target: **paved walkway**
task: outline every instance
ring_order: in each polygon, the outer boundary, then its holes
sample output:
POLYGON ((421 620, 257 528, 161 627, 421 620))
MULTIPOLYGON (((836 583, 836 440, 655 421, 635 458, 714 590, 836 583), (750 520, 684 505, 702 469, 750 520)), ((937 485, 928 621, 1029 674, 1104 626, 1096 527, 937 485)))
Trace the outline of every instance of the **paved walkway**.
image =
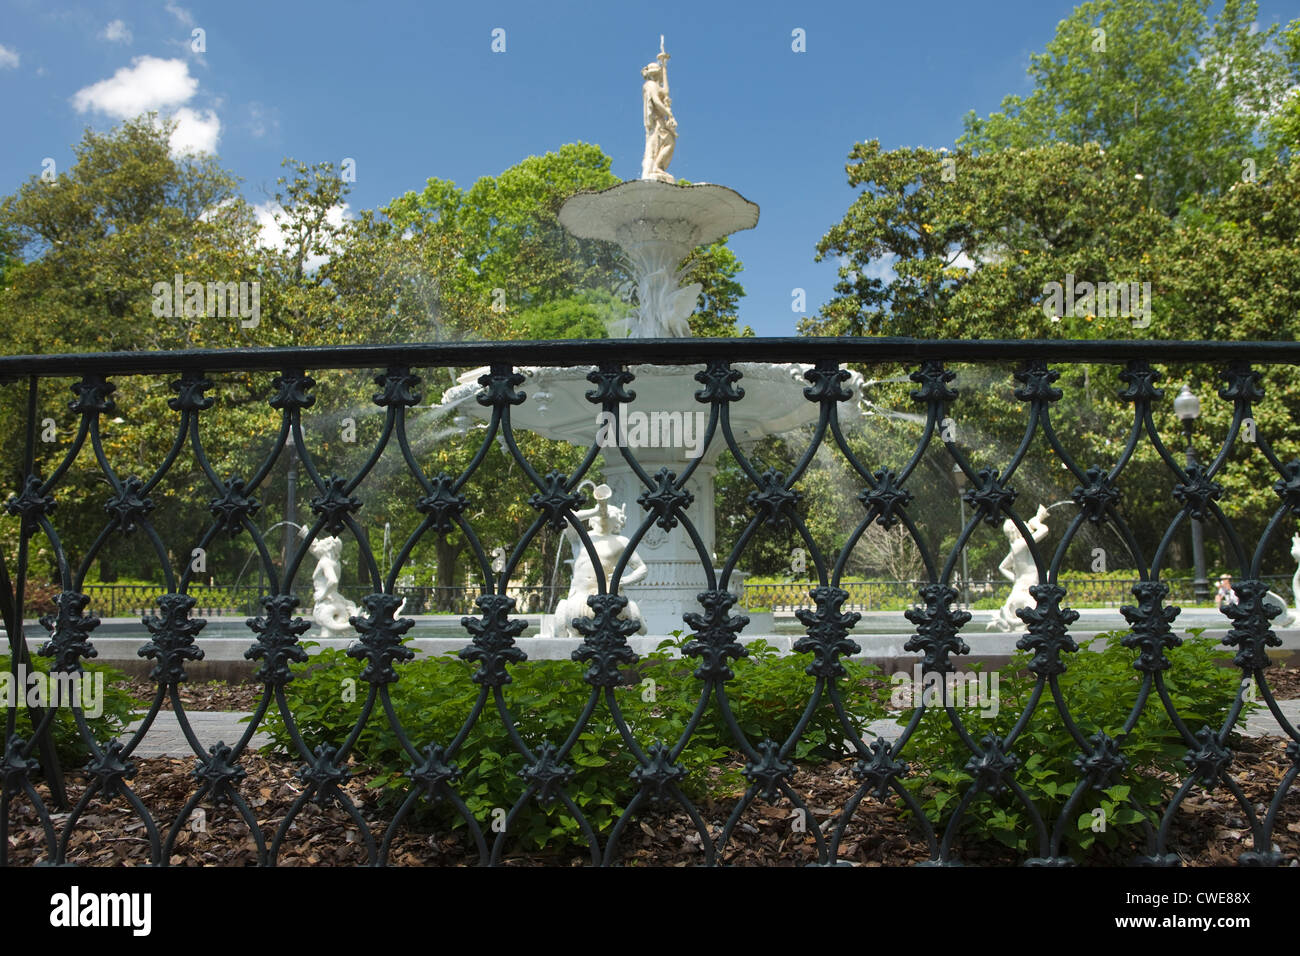
MULTIPOLYGON (((173 711, 160 711, 134 755, 142 758, 157 757, 195 757, 194 752, 182 731, 173 711)), ((219 742, 233 746, 246 731, 247 725, 239 721, 250 714, 245 712, 200 712, 187 710, 186 715, 192 731, 206 750, 219 742)), ((268 734, 258 732, 253 738, 250 747, 257 748, 269 743, 271 739, 268 734)), ((142 721, 138 720, 128 726, 127 733, 135 732, 142 721)))
MULTIPOLYGON (((1285 736, 1280 725, 1273 715, 1261 702, 1261 708, 1253 713, 1247 718, 1244 733, 1248 736, 1285 736)), ((869 732, 892 741, 900 735, 903 727, 893 720, 885 719, 874 721, 868 725, 869 732)), ((1300 727, 1300 699, 1277 701, 1280 710, 1293 727, 1300 727)), ((978 717, 973 723, 978 726, 978 717)), ((1193 731, 1200 729, 1193 727, 1193 731)))
MULTIPOLYGON (((192 749, 183 735, 172 711, 161 711, 135 753, 138 757, 194 757, 192 749)), ((239 721, 248 714, 244 712, 186 712, 196 736, 206 749, 220 741, 232 746, 242 735, 247 726, 239 721)), ((1250 736, 1282 735, 1281 727, 1267 709, 1260 709, 1247 719, 1245 733, 1250 736)), ((873 721, 868 728, 870 733, 892 741, 900 735, 903 726, 892 720, 873 721)), ((1279 701, 1279 707, 1293 726, 1300 726, 1300 699, 1279 701)), ((255 733, 251 746, 255 748, 270 742, 269 734, 255 733)), ((140 725, 138 720, 127 728, 132 732, 140 725)))

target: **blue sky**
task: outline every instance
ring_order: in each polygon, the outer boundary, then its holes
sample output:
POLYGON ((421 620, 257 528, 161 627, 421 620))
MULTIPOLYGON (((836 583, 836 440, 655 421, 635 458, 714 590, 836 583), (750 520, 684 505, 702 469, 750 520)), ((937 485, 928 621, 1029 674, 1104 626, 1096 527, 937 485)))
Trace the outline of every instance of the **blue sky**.
MULTIPOLYGON (((576 139, 601 145, 621 178, 638 177, 643 142, 639 72, 666 35, 672 96, 680 137, 670 171, 681 178, 726 184, 761 206, 759 226, 730 240, 745 267, 741 319, 761 335, 793 334, 792 288, 805 288, 810 312, 832 295, 836 265, 813 262, 815 244, 853 201, 842 167, 853 143, 877 137, 885 147, 952 145, 967 111, 990 112, 1006 94, 1028 92, 1026 66, 1076 4, 1041 0, 990 3, 754 2, 559 3, 262 2, 183 0, 67 4, 54 0, 0 0, 1 194, 11 193, 49 158, 64 170, 86 125, 105 130, 142 104, 178 114, 189 144, 215 149, 223 165, 243 179, 249 202, 267 201, 286 155, 310 162, 355 158, 357 174, 349 209, 374 208, 436 176, 465 185, 576 139), (805 31, 807 52, 792 51, 792 30, 805 31), (492 52, 493 29, 505 30, 505 53, 492 52), (203 30, 204 53, 192 50, 195 28, 203 30)), ((1262 26, 1300 16, 1300 1, 1259 3, 1262 26)))

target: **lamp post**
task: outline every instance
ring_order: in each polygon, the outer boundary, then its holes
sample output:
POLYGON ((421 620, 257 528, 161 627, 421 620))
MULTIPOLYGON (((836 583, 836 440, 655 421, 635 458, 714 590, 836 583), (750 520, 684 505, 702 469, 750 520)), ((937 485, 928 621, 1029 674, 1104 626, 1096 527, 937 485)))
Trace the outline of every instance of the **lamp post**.
MULTIPOLYGON (((966 522, 963 493, 967 479, 959 464, 954 463, 952 468, 953 480, 958 492, 959 511, 960 521, 958 534, 959 539, 966 522)), ((963 604, 968 607, 970 602, 968 589, 969 584, 966 549, 964 545, 961 550, 962 578, 962 592, 963 604)))
MULTIPOLYGON (((1173 403, 1176 416, 1182 421, 1186 440, 1186 461, 1189 468, 1198 466, 1192 442, 1193 423, 1199 416, 1201 408, 1198 398, 1185 383, 1173 403)), ((1195 578, 1193 583, 1195 598, 1198 603, 1206 603, 1209 599, 1209 585, 1206 576, 1202 522, 1197 517, 1191 517, 1191 524, 1193 556, 1195 578)))
MULTIPOLYGON (((286 575, 293 555, 293 536, 288 526, 297 527, 296 486, 298 478, 296 448, 291 432, 286 438, 286 452, 287 460, 285 522, 286 528, 284 533, 283 550, 284 567, 286 575)), ((288 581, 284 583, 287 590, 288 581)))

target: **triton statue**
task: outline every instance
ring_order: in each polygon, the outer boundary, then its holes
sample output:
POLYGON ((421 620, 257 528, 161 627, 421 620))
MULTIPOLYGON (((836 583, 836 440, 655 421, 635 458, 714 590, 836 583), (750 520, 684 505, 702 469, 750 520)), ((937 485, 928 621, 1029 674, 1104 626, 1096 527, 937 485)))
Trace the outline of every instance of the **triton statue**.
POLYGON ((677 123, 672 114, 666 68, 669 55, 664 52, 664 43, 661 35, 661 49, 655 61, 642 68, 643 84, 643 118, 646 136, 646 143, 642 166, 641 178, 673 183, 675 179, 666 171, 672 157, 677 137, 677 123))

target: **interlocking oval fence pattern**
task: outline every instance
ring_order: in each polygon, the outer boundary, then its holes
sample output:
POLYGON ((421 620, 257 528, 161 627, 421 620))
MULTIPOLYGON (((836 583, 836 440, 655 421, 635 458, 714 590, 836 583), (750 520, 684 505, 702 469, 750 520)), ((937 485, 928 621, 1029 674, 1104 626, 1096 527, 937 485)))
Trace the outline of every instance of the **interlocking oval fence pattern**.
POLYGON ((1300 735, 1272 698, 1267 649, 1282 644, 1269 623, 1280 610, 1266 601, 1260 557, 1276 536, 1289 536, 1300 513, 1300 460, 1281 461, 1254 409, 1265 400, 1269 365, 1300 363, 1300 345, 1263 343, 977 342, 788 339, 507 343, 9 358, 0 360, 5 389, 25 391, 29 420, 9 423, 25 453, 20 483, 4 507, 21 528, 16 566, 1 584, 18 599, 5 622, 20 631, 28 567, 37 547, 56 555, 60 578, 41 653, 54 673, 75 673, 97 651, 84 579, 95 558, 131 532, 149 540, 166 583, 138 654, 152 662, 156 692, 141 726, 121 739, 98 740, 78 707, 73 712, 89 752, 85 789, 69 813, 55 813, 42 796, 40 734, 6 713, 0 852, 8 863, 10 818, 17 801, 30 801, 44 828, 44 862, 61 862, 80 819, 97 803, 125 801, 142 824, 153 862, 164 865, 195 810, 219 799, 243 816, 262 864, 275 865, 302 808, 311 801, 339 806, 351 816, 369 863, 386 864, 393 839, 419 801, 447 801, 460 812, 483 864, 498 863, 511 837, 470 814, 459 791, 458 751, 484 711, 496 710, 507 732, 499 746, 525 759, 512 816, 531 801, 560 802, 581 824, 592 864, 618 864, 627 822, 648 805, 680 805, 699 833, 702 863, 719 863, 736 827, 754 803, 784 799, 814 817, 792 782, 795 746, 817 708, 832 707, 856 750, 856 789, 827 828, 809 827, 819 862, 834 863, 863 800, 901 799, 933 862, 951 862, 965 807, 981 793, 1014 795, 1033 822, 1037 862, 1064 862, 1063 837, 1085 792, 1108 786, 1127 765, 1123 740, 1146 708, 1164 708, 1185 744, 1188 770, 1157 824, 1146 821, 1140 863, 1174 864, 1169 827, 1180 805, 1193 793, 1219 789, 1235 797, 1250 836, 1243 862, 1278 863, 1272 841, 1280 810, 1300 770, 1300 735), (1040 574, 1019 645, 1037 682, 1029 704, 1008 735, 980 734, 956 707, 945 708, 970 756, 956 814, 944 828, 933 827, 905 786, 909 740, 927 708, 920 706, 894 742, 857 735, 840 699, 845 660, 871 638, 852 632, 861 615, 845 610, 845 557, 871 524, 905 527, 920 551, 925 578, 905 612, 908 651, 924 673, 952 671, 970 651, 954 579, 961 550, 981 523, 997 526, 1008 518, 1028 543, 1040 574), (752 486, 744 528, 717 568, 691 522, 698 504, 684 488, 696 465, 648 473, 631 447, 617 449, 644 487, 627 525, 633 547, 653 528, 682 528, 695 542, 703 581, 697 612, 683 615, 698 693, 696 716, 675 740, 632 732, 614 692, 637 662, 619 588, 631 548, 607 578, 577 511, 588 503, 578 488, 603 450, 595 441, 596 410, 625 415, 650 365, 695 366, 696 400, 707 416, 706 446, 723 442, 752 486), (1218 529, 1229 545, 1238 602, 1224 605, 1234 662, 1291 739, 1271 804, 1260 814, 1234 778, 1229 735, 1244 704, 1244 685, 1222 728, 1185 725, 1165 687, 1170 650, 1181 643, 1162 573, 1172 543, 1194 517, 1218 529), (255 546, 267 592, 246 627, 263 692, 253 719, 233 744, 199 740, 179 695, 188 663, 202 659, 192 566, 170 561, 165 533, 152 519, 150 495, 172 469, 202 469, 211 495, 189 505, 212 515, 199 548, 224 535, 246 535, 255 546), (529 649, 509 585, 525 550, 544 527, 577 533, 599 579, 591 618, 576 621, 589 698, 566 731, 543 745, 524 742, 503 689, 529 649), (755 533, 778 524, 792 529, 808 556, 811 605, 796 612, 805 632, 793 645, 816 683, 788 740, 750 739, 736 722, 727 696, 746 627, 731 580, 755 533), (423 727, 399 720, 389 697, 413 652, 402 643, 414 621, 399 614, 398 580, 413 551, 427 536, 460 533, 468 543, 481 590, 463 624, 478 697, 455 737, 430 740, 423 727), (1070 628, 1078 618, 1057 575, 1073 539, 1089 524, 1107 526, 1125 542, 1140 576, 1124 614, 1140 682, 1123 734, 1087 733, 1057 681, 1078 649, 1070 628), (299 733, 285 695, 292 664, 308 659, 297 596, 311 544, 324 535, 354 537, 373 591, 362 599, 350 654, 364 662, 361 715, 347 737, 312 751, 299 733), (731 428, 731 410, 746 399, 741 362, 806 362, 804 397, 817 411, 796 467, 787 474, 754 463, 731 428), (589 366, 593 440, 575 471, 562 473, 521 453, 511 413, 528 400, 521 365, 589 366), (373 370, 383 427, 361 468, 349 476, 323 473, 303 430, 303 412, 316 401, 314 369, 373 370), (860 460, 841 428, 850 365, 865 370, 888 363, 907 363, 920 436, 908 458, 892 463, 860 460), (477 455, 458 473, 429 473, 412 450, 406 424, 426 382, 482 365, 477 402, 490 414, 477 455), (1131 418, 1108 463, 1079 462, 1067 452, 1053 414, 1060 365, 1081 362, 1118 364, 1131 418), (199 424, 222 415, 209 373, 260 374, 280 422, 274 450, 252 474, 221 476, 209 461, 199 424), (1027 413, 1022 440, 1007 461, 978 469, 942 423, 963 421, 961 367, 1014 363, 1014 394, 1027 413), (1219 399, 1233 408, 1229 432, 1207 466, 1186 465, 1159 432, 1152 411, 1171 401, 1162 367, 1174 361, 1221 368, 1219 399), (588 825, 573 793, 582 781, 570 758, 595 709, 607 708, 635 762, 635 794, 604 833, 588 825), (138 375, 173 391, 174 441, 152 475, 131 476, 107 454, 101 432, 107 419, 132 412, 115 404, 115 383, 138 375), (681 756, 702 713, 713 707, 730 728, 748 783, 722 828, 711 830, 682 787, 681 756), (1079 776, 1059 819, 1042 819, 1019 785, 1018 738, 1037 707, 1055 708, 1077 747, 1079 776), (133 755, 168 698, 194 754, 194 791, 175 819, 158 819, 131 788, 133 755), (368 721, 389 721, 409 759, 409 795, 384 828, 367 821, 343 790, 349 755, 368 721), (474 515, 493 501, 469 495, 471 480, 494 442, 504 447, 531 486, 535 518, 499 568, 475 530, 474 515), (251 741, 271 709, 278 709, 298 752, 302 792, 273 832, 264 833, 240 786, 251 741), (861 517, 847 546, 828 555, 810 533, 798 485, 819 448, 841 455, 860 481, 861 517), (421 493, 407 505, 423 518, 390 562, 375 554, 357 518, 359 491, 383 455, 399 456, 421 493), (1036 441, 1074 478, 1071 516, 1054 553, 1043 553, 1019 510, 1015 479, 1036 441), (914 523, 913 479, 922 455, 937 450, 965 475, 966 525, 947 554, 934 552, 914 523), (284 567, 257 521, 260 493, 290 446, 313 488, 311 524, 284 567), (1277 502, 1259 542, 1240 540, 1218 477, 1246 429, 1272 470, 1277 502), (1121 511, 1126 466, 1143 443, 1153 448, 1166 467, 1175 515, 1160 541, 1137 541, 1121 511), (92 458, 105 483, 107 520, 77 567, 64 554, 56 506, 69 469, 92 458), (54 469, 34 474, 38 398, 55 378, 75 379, 70 405, 79 426, 54 469))

